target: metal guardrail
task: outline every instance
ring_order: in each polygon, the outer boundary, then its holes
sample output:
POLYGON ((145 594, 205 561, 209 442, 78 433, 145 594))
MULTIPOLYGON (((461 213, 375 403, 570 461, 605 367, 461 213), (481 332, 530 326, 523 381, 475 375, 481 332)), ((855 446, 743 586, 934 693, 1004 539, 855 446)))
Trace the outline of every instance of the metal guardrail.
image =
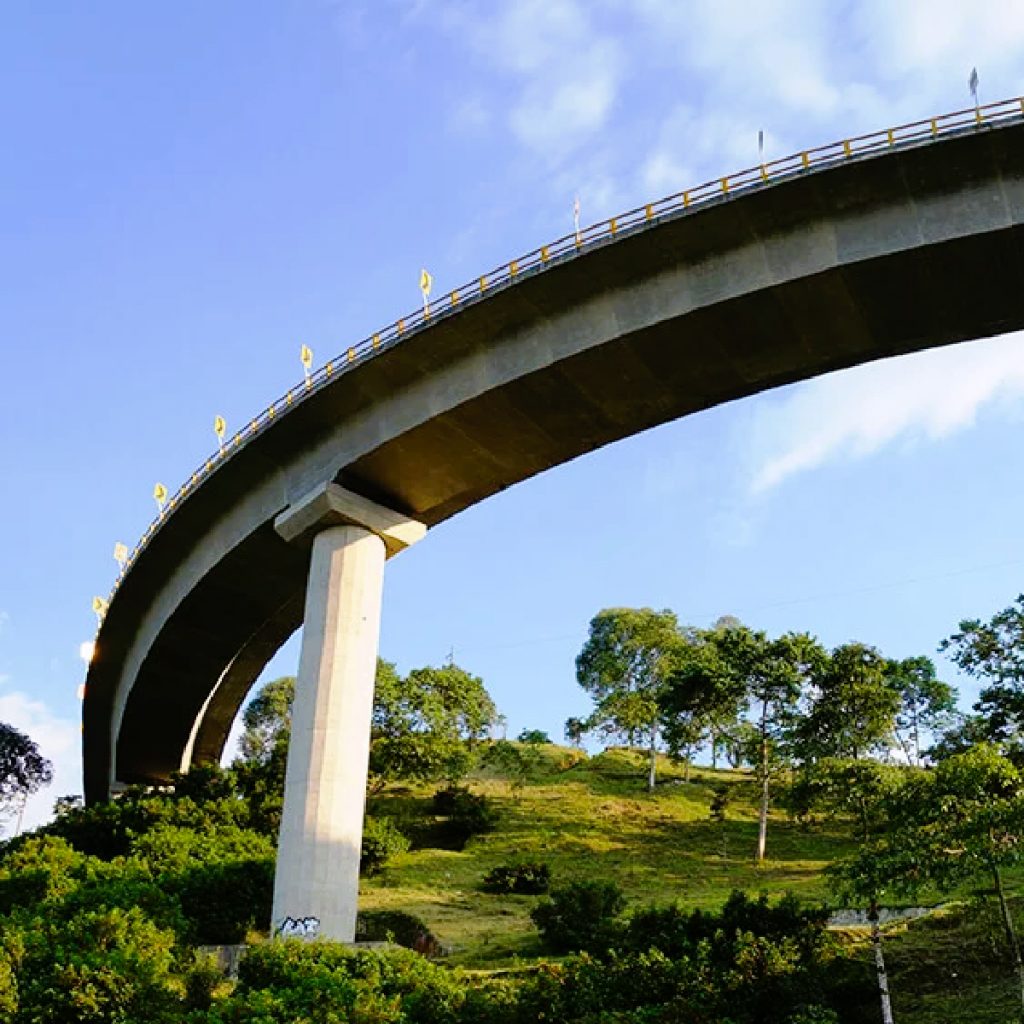
POLYGON ((336 376, 414 334, 526 276, 531 276, 621 235, 641 231, 668 216, 685 213, 816 170, 822 170, 861 157, 910 147, 992 125, 1024 119, 1024 97, 970 108, 850 138, 787 156, 712 180, 594 224, 514 259, 454 290, 353 345, 315 371, 257 415, 201 464, 168 500, 131 551, 107 599, 108 606, 128 570, 169 516, 216 468, 293 407, 326 386, 336 376))

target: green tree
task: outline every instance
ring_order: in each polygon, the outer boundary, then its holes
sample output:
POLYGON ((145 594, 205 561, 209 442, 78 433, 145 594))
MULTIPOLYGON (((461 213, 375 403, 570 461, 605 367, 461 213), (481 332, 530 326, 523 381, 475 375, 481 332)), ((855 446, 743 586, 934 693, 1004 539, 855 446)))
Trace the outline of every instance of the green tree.
POLYGON ((940 762, 933 770, 909 775, 903 785, 891 793, 885 803, 886 828, 854 858, 837 867, 837 874, 859 888, 915 895, 926 885, 946 892, 967 881, 983 878, 990 880, 999 905, 1007 946, 1013 959, 1020 992, 1021 1013, 1024 1017, 1024 962, 1006 899, 1002 876, 1004 869, 1021 861, 1024 856, 1024 774, 992 744, 982 744, 940 762))
POLYGON ((384 679, 379 672, 371 735, 370 766, 373 789, 398 779, 409 779, 458 781, 468 770, 472 747, 486 736, 498 714, 481 678, 451 663, 440 668, 426 667, 413 670, 404 679, 392 670, 384 679))
POLYGON ((517 738, 518 742, 527 744, 540 745, 551 744, 551 739, 547 732, 539 729, 523 729, 517 738))
POLYGON ((52 781, 52 764, 39 751, 36 743, 16 728, 6 723, 0 723, 0 812, 10 813, 15 807, 22 808, 30 795, 52 781))
POLYGON ((986 623, 976 619, 961 620, 958 631, 941 643, 940 651, 949 655, 961 671, 985 684, 974 707, 984 723, 986 738, 1016 752, 1014 756, 1020 759, 1024 741, 1024 594, 1018 596, 1014 604, 997 613, 986 623))
POLYGON ((799 752, 804 761, 825 757, 858 759, 884 748, 892 742, 900 700, 899 694, 886 678, 887 660, 874 648, 855 641, 834 649, 828 658, 820 661, 814 673, 809 706, 798 730, 799 752))
POLYGON ((688 774, 693 752, 706 739, 710 740, 714 767, 720 745, 733 733, 746 696, 741 678, 723 658, 718 641, 722 634, 716 631, 688 630, 680 639, 670 673, 658 696, 665 742, 672 756, 683 760, 688 774))
MULTIPOLYGON (((469 768, 469 747, 485 735, 496 716, 495 707, 480 678, 455 665, 415 669, 403 678, 393 664, 378 658, 371 726, 370 785, 374 791, 397 779, 456 780, 469 768)), ((244 732, 240 744, 240 755, 232 767, 248 800, 258 804, 279 803, 283 792, 295 681, 294 677, 282 677, 264 685, 243 713, 244 732)))
POLYGON ((901 792, 906 780, 904 772, 892 766, 866 760, 825 758, 805 766, 800 782, 807 790, 803 798, 806 804, 824 809, 831 814, 852 816, 860 852, 857 857, 831 870, 832 885, 838 893, 854 900, 867 908, 883 1024, 893 1024, 890 990, 879 923, 879 900, 889 886, 871 857, 877 837, 890 833, 896 820, 891 813, 894 803, 894 794, 901 792))
POLYGON ((770 640, 766 634, 743 627, 721 631, 715 640, 722 660, 733 680, 731 687, 743 693, 749 709, 749 716, 754 729, 750 736, 752 749, 747 751, 747 759, 754 765, 760 796, 758 836, 755 855, 758 862, 763 862, 765 855, 772 782, 789 763, 791 740, 798 704, 806 682, 814 673, 819 672, 825 657, 824 651, 814 639, 805 634, 789 634, 770 640))
POLYGON ((952 686, 937 679, 933 662, 929 658, 921 656, 886 662, 884 669, 885 679, 899 696, 899 705, 894 724, 894 733, 908 764, 920 765, 922 756, 922 737, 929 737, 943 731, 954 722, 956 710, 956 691, 952 686))
POLYGON ((612 608, 600 611, 590 622, 588 637, 576 661, 577 680, 595 701, 596 707, 588 722, 590 728, 599 728, 607 735, 619 735, 633 746, 637 738, 644 736, 649 753, 648 789, 653 790, 656 780, 656 763, 661 717, 659 697, 673 669, 681 640, 676 615, 668 610, 658 612, 651 609, 612 608))

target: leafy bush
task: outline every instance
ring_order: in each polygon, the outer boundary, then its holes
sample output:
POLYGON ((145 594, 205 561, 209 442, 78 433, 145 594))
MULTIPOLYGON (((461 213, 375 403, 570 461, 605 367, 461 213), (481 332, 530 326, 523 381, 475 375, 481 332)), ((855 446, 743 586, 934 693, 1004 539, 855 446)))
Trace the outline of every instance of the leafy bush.
POLYGON ((524 729, 517 738, 519 742, 529 744, 549 744, 552 742, 547 732, 537 729, 524 729))
POLYGON ((353 950, 339 943, 323 942, 280 941, 251 947, 239 965, 239 984, 233 997, 223 1003, 216 1017, 209 1015, 208 1024, 219 1022, 307 1021, 319 1024, 346 1024, 355 1020, 362 1024, 451 1024, 458 1019, 458 1012, 464 999, 465 987, 460 978, 407 950, 391 950, 384 953, 353 950))
POLYGON ((522 862, 517 864, 507 865, 500 865, 494 868, 484 877, 483 884, 485 891, 502 894, 519 894, 534 895, 546 893, 550 886, 550 867, 544 862, 522 862))
POLYGON ((428 957, 442 956, 443 948, 440 942, 423 921, 414 915, 401 911, 388 911, 365 911, 358 914, 356 926, 356 941, 386 941, 393 942, 428 957))
POLYGON ((759 938, 791 941, 803 960, 814 960, 826 939, 827 910, 823 907, 803 908, 794 895, 785 895, 773 906, 765 895, 753 898, 740 891, 734 891, 719 913, 699 910, 685 911, 675 905, 645 908, 634 912, 625 926, 619 943, 620 948, 641 951, 655 947, 673 959, 692 955, 699 943, 709 943, 712 954, 718 962, 731 962, 734 958, 733 945, 738 934, 749 934, 759 938))
POLYGON ((388 818, 375 818, 367 816, 364 821, 360 862, 360 874, 372 875, 381 871, 391 857, 409 850, 409 839, 388 818))
POLYGON ((576 882, 553 892, 550 899, 545 900, 532 910, 530 917, 541 933, 545 946, 553 952, 592 951, 607 949, 615 940, 615 920, 625 907, 625 899, 620 887, 611 881, 590 880, 576 882))
POLYGON ((474 794, 464 787, 450 786, 435 792, 432 802, 434 813, 446 819, 440 830, 443 836, 461 848, 472 836, 492 831, 497 824, 498 816, 490 800, 482 794, 474 794))
POLYGON ((140 909, 113 909, 82 912, 61 922, 42 917, 20 922, 5 921, 1 942, 14 964, 18 1011, 12 1019, 19 1022, 59 1022, 63 1024, 142 1021, 162 1024, 180 1020, 180 1006, 174 969, 174 934, 152 924, 140 909))

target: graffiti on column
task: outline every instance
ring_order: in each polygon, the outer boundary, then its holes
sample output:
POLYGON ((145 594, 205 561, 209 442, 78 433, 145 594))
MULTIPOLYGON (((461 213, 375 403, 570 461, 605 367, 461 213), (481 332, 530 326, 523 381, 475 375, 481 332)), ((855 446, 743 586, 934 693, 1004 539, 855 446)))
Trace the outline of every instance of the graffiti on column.
POLYGON ((275 930, 275 935, 284 938, 315 938, 320 932, 320 919, 312 916, 301 918, 285 917, 275 930))

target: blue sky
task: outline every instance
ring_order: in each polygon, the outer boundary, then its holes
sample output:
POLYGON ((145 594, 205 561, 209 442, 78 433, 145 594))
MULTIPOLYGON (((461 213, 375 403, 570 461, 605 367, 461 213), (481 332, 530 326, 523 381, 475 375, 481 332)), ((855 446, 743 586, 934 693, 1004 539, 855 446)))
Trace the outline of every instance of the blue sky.
MULTIPOLYGON (((176 487, 215 446, 213 415, 237 427, 301 377, 299 345, 310 344, 319 364, 416 305, 421 265, 442 292, 571 229, 575 193, 586 223, 755 162, 759 129, 769 157, 966 105, 969 69, 978 66, 982 102, 1024 94, 1024 7, 990 2, 982 19, 964 2, 782 0, 744 7, 701 0, 520 0, 516 2, 265 0, 35 5, 25 0, 0 11, 0 294, 0 471, 0 717, 29 731, 58 765, 58 779, 28 810, 32 822, 78 785, 80 642, 93 635, 92 596, 110 589, 115 540, 133 544, 153 515, 153 483, 176 487)), ((441 526, 387 568, 382 653, 406 669, 448 656, 483 676, 513 730, 538 726, 560 736, 563 720, 588 708, 572 669, 590 617, 604 605, 668 606, 698 626, 728 612, 770 632, 807 628, 831 646, 856 637, 892 655, 930 654, 963 616, 988 616, 1024 590, 1023 343, 1013 336, 866 367, 766 394, 659 428, 534 479, 441 526)), ((295 670, 295 639, 274 660, 275 673, 295 670)))

